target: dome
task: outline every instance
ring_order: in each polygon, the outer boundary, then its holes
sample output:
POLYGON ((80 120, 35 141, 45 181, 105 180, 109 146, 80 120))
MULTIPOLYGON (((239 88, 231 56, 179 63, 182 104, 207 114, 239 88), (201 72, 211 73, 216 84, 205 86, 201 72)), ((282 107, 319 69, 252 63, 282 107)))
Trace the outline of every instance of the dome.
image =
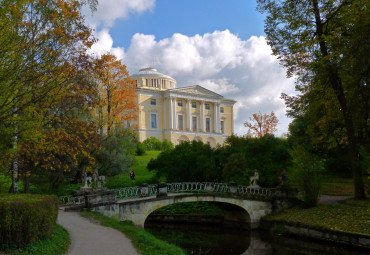
POLYGON ((146 68, 140 69, 138 73, 131 75, 131 78, 135 79, 140 78, 144 78, 148 77, 153 78, 158 78, 169 79, 175 81, 173 78, 167 75, 163 74, 159 72, 154 68, 148 67, 150 68, 146 68))

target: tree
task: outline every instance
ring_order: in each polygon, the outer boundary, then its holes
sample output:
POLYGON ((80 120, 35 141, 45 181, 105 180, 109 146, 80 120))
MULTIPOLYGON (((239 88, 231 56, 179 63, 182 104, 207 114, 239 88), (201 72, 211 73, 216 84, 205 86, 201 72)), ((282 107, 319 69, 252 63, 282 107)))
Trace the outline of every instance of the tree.
POLYGON ((157 177, 164 176, 168 182, 183 181, 206 181, 213 182, 221 179, 221 173, 216 165, 216 157, 213 149, 209 145, 196 141, 184 142, 178 145, 172 150, 167 150, 162 152, 157 159, 152 159, 148 164, 148 170, 157 170, 157 177))
POLYGON ((98 111, 100 128, 103 129, 103 125, 107 127, 107 134, 110 134, 114 124, 123 126, 124 124, 129 123, 137 119, 137 112, 136 89, 134 80, 130 79, 126 66, 121 63, 114 55, 109 54, 105 54, 96 60, 96 76, 99 87, 99 91, 101 96, 101 101, 100 108, 98 111))
MULTIPOLYGON (((0 2, 0 45, 2 49, 0 53, 0 133, 5 139, 7 145, 1 148, 1 156, 6 155, 9 161, 14 161, 13 176, 13 192, 17 192, 18 166, 18 149, 28 142, 44 139, 51 130, 51 119, 56 120, 66 112, 62 112, 62 102, 75 103, 77 91, 82 92, 78 97, 86 102, 93 97, 91 86, 85 86, 86 74, 81 66, 86 63, 86 49, 92 45, 93 41, 90 30, 84 23, 84 18, 79 12, 82 5, 88 3, 93 8, 96 4, 96 0, 53 0, 49 1, 35 0, 24 0, 20 1, 10 0, 5 0, 0 2), (13 149, 9 145, 9 140, 13 140, 13 149), (63 101, 66 97, 71 100, 63 101), (82 82, 76 86, 77 81, 82 82)), ((69 107, 70 110, 76 107, 69 107)))
POLYGON ((244 125, 249 128, 249 132, 250 130, 255 136, 260 137, 261 137, 267 134, 273 135, 277 130, 276 127, 278 123, 278 120, 273 111, 269 114, 265 114, 263 115, 259 112, 258 114, 254 114, 249 118, 251 122, 245 122, 244 125))
POLYGON ((354 181, 355 191, 355 198, 360 199, 365 198, 364 186, 362 175, 360 148, 368 144, 370 131, 368 127, 370 90, 368 85, 370 75, 369 60, 370 48, 369 39, 370 19, 369 2, 365 0, 297 0, 258 0, 259 11, 268 13, 265 23, 265 31, 267 35, 268 44, 272 47, 273 54, 278 56, 283 66, 287 68, 288 77, 295 75, 297 79, 296 87, 302 95, 294 98, 284 96, 288 105, 293 104, 292 111, 296 114, 305 114, 307 107, 312 105, 320 99, 320 92, 325 95, 322 100, 329 99, 329 109, 333 111, 323 113, 329 122, 333 120, 332 116, 341 116, 341 121, 337 125, 342 125, 345 132, 345 140, 348 145, 351 164, 351 170, 354 181))
POLYGON ((223 171, 224 176, 226 176, 230 179, 245 181, 241 184, 249 185, 249 177, 257 170, 259 174, 259 185, 265 187, 276 187, 279 183, 279 177, 285 168, 286 169, 290 162, 290 156, 288 152, 288 148, 287 139, 277 138, 268 134, 264 136, 256 138, 231 136, 226 139, 225 146, 218 149, 218 156, 219 166, 223 171), (234 176, 224 173, 227 171, 232 171, 234 176), (235 167, 240 167, 239 172, 235 167), (236 161, 240 161, 237 164, 236 161))
POLYGON ((135 155, 136 146, 134 140, 129 131, 122 129, 116 128, 111 135, 104 138, 102 142, 102 149, 96 153, 96 158, 98 162, 98 166, 97 164, 99 174, 111 176, 128 172, 130 166, 134 163, 135 159, 134 155, 135 155))

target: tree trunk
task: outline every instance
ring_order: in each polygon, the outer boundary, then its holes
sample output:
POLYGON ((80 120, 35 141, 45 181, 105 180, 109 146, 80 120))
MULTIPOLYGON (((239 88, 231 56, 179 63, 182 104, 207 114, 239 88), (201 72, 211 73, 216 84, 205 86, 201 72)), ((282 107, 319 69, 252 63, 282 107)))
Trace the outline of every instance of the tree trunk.
MULTIPOLYGON (((328 75, 330 84, 335 93, 340 104, 346 128, 347 137, 350 147, 350 152, 352 175, 354 180, 355 194, 355 199, 363 199, 367 196, 365 196, 364 184, 362 178, 362 169, 360 165, 359 148, 355 133, 352 117, 350 113, 341 80, 338 74, 338 70, 335 64, 331 63, 328 59, 324 61, 325 65, 325 68, 328 75)), ((324 58, 329 55, 327 49, 326 42, 323 36, 323 24, 321 20, 319 7, 317 0, 312 0, 314 11, 316 26, 316 30, 319 42, 320 50, 324 58)))
POLYGON ((24 182, 24 193, 29 194, 30 192, 29 187, 30 189, 30 176, 26 173, 24 180, 25 184, 24 182))
POLYGON ((107 115, 108 119, 107 128, 107 135, 110 136, 111 126, 111 94, 108 88, 107 95, 107 115))

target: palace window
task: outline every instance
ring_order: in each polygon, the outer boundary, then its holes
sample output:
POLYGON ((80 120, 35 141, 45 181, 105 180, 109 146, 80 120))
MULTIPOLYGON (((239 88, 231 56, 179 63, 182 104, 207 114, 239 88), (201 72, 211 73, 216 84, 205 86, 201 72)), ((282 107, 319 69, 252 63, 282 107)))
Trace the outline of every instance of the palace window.
POLYGON ((210 110, 210 104, 205 104, 205 109, 210 110))
POLYGON ((211 124, 210 118, 206 118, 205 121, 206 119, 206 132, 210 132, 210 122, 211 124))
POLYGON ((183 115, 178 115, 178 128, 179 130, 183 130, 183 115))
POLYGON ((149 116, 151 116, 151 128, 157 128, 157 114, 153 114, 153 113, 149 116))
POLYGON ((224 108, 222 107, 220 107, 220 113, 224 113, 224 108))
POLYGON ((224 133, 225 132, 225 128, 224 121, 221 121, 221 133, 224 133))
POLYGON ((196 102, 192 102, 192 108, 197 108, 197 103, 196 102))
POLYGON ((156 99, 151 99, 150 102, 151 105, 156 105, 156 99))
POLYGON ((177 102, 178 106, 181 107, 183 106, 183 102, 180 100, 178 101, 177 102))
POLYGON ((192 127, 193 131, 196 131, 197 129, 197 118, 198 117, 194 116, 192 118, 192 127))

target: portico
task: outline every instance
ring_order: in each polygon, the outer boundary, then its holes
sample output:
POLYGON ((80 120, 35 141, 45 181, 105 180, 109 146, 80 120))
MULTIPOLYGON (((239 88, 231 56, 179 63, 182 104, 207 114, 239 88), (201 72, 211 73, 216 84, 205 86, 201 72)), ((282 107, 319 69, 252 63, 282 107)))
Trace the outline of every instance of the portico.
MULTIPOLYGON (((184 141, 200 140, 213 146, 217 144, 223 144, 225 138, 233 133, 233 110, 234 100, 225 99, 220 95, 205 88, 198 85, 176 88, 176 83, 174 79, 168 76, 158 73, 154 68, 141 69, 139 73, 132 76, 137 82, 137 90, 139 109, 138 131, 140 142, 149 137, 153 136, 161 140, 166 139, 172 142, 176 145, 184 141), (148 88, 146 81, 151 81, 156 76, 160 77, 162 81, 167 79, 171 80, 172 88, 152 87, 150 83, 148 88)), ((170 82, 163 82, 163 84, 170 84, 170 82)), ((158 84, 158 82, 153 82, 153 84, 158 84)))

